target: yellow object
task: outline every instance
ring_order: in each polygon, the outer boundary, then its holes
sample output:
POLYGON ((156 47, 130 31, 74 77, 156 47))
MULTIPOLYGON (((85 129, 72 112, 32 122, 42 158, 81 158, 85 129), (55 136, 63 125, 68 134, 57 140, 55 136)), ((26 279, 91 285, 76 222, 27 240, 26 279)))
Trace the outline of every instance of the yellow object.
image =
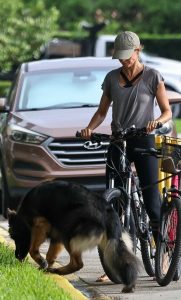
MULTIPOLYGON (((171 174, 166 173, 162 171, 161 170, 161 159, 159 159, 158 170, 158 180, 161 180, 170 175, 171 174)), ((168 179, 164 181, 159 182, 158 185, 158 187, 161 194, 163 189, 166 185, 167 188, 171 186, 171 178, 168 179)), ((162 147, 162 142, 164 137, 157 135, 159 136, 155 136, 155 144, 157 149, 163 148, 162 147)))

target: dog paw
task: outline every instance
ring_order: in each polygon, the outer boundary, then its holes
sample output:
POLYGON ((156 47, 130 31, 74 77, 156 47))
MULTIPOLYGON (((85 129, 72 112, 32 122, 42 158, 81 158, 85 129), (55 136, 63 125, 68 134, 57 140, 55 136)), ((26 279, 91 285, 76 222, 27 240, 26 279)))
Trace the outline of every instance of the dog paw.
POLYGON ((42 260, 39 264, 39 269, 42 270, 47 270, 48 268, 48 262, 46 260, 42 260))

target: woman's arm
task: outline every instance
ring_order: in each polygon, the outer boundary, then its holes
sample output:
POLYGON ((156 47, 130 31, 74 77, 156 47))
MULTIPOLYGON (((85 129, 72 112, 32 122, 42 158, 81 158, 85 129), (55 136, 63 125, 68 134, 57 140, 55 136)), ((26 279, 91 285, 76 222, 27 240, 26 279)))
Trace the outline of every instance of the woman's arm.
POLYGON ((81 130, 81 133, 82 137, 89 138, 93 130, 99 126, 104 120, 106 116, 111 103, 111 101, 109 97, 103 92, 100 103, 98 109, 93 116, 90 122, 86 128, 81 130))
POLYGON ((161 111, 161 115, 156 119, 152 121, 148 122, 147 129, 148 132, 150 132, 156 128, 158 122, 164 123, 168 121, 172 118, 172 112, 169 103, 168 97, 166 91, 165 86, 163 81, 160 81, 157 88, 156 96, 159 107, 161 111))

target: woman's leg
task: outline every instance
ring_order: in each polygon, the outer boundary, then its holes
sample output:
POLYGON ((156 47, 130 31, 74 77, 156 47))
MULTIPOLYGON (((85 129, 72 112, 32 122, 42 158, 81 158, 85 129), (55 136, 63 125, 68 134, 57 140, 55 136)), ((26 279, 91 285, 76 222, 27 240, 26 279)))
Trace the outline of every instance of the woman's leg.
POLYGON ((157 162, 156 160, 149 157, 145 158, 140 160, 141 161, 136 161, 135 164, 140 182, 143 189, 143 196, 145 207, 151 223, 153 230, 154 237, 157 239, 157 233, 155 233, 155 231, 157 232, 159 224, 161 203, 160 196, 157 184, 155 186, 154 184, 158 179, 158 167, 157 162), (144 187, 148 187, 146 186, 151 186, 149 187, 144 189, 144 187))
MULTIPOLYGON (((141 186, 143 189, 143 197, 145 206, 148 216, 149 216, 153 231, 154 237, 156 239, 157 239, 158 227, 159 226, 160 214, 161 203, 160 194, 158 188, 158 184, 154 184, 158 181, 158 159, 154 157, 150 156, 145 156, 138 154, 134 154, 134 161, 137 172, 140 182, 141 186)), ((142 148, 147 148, 154 147, 154 142, 153 138, 149 137, 146 141, 139 141, 139 147, 142 148)))

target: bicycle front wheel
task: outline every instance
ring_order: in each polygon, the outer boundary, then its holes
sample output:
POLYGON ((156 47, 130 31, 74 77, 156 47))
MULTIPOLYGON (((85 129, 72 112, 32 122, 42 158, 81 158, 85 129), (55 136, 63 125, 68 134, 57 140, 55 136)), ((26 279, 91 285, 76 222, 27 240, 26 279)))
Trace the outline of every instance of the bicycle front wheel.
MULTIPOLYGON (((121 191, 121 189, 115 188, 109 188, 111 189, 107 189, 104 193, 103 196, 106 201, 112 203, 113 206, 119 216, 122 229, 123 227, 124 229, 125 210, 126 200, 126 195, 123 196, 123 194, 121 191)), ((98 245, 98 252, 101 264, 106 274, 111 281, 117 284, 122 283, 121 279, 116 278, 112 269, 107 267, 107 266, 104 262, 104 254, 101 248, 98 245)), ((135 226, 130 226, 130 230, 129 231, 130 235, 133 240, 133 249, 134 251, 136 247, 135 246, 136 237, 135 226), (134 228, 134 234, 133 231, 132 231, 134 228)), ((133 219, 132 210, 131 213, 130 220, 134 221, 133 219)))
POLYGON ((173 279, 178 266, 180 256, 181 252, 181 199, 176 197, 169 202, 163 204, 161 212, 160 232, 159 232, 156 251, 155 264, 155 274, 157 282, 161 286, 165 286, 169 284, 173 279))
POLYGON ((123 190, 120 186, 119 190, 118 188, 112 188, 105 191, 104 195, 103 195, 106 200, 107 201, 112 203, 114 208, 115 209, 119 216, 122 228, 130 234, 133 244, 133 250, 136 254, 137 244, 137 240, 135 223, 132 209, 130 208, 130 213, 129 218, 126 214, 127 204, 128 200, 128 196, 124 189, 123 190))
MULTIPOLYGON (((98 246, 98 252, 101 264, 104 270, 104 271, 110 280, 115 283, 118 284, 122 283, 121 279, 120 281, 115 277, 114 273, 111 268, 108 268, 106 264, 104 262, 104 254, 101 248, 101 247, 98 246)), ((112 202, 116 201, 118 202, 120 201, 121 193, 119 189, 115 188, 111 188, 107 190, 106 190, 103 195, 104 199, 108 202, 114 203, 112 202)), ((119 214, 121 213, 118 209, 117 213, 119 214)), ((121 207, 120 208, 121 210, 121 207)))

